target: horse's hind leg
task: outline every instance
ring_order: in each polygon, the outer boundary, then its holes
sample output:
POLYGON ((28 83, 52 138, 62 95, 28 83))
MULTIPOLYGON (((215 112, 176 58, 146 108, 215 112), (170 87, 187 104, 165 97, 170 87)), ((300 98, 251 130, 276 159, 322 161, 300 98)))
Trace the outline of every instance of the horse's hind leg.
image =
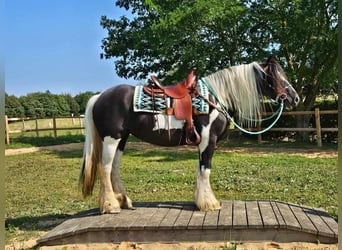
POLYGON ((114 156, 118 146, 120 139, 114 139, 110 137, 105 137, 103 141, 102 156, 102 165, 99 167, 100 171, 100 186, 99 205, 101 213, 120 213, 120 204, 117 198, 117 196, 113 191, 111 180, 111 173, 114 156))
POLYGON ((120 174, 120 163, 123 153, 124 149, 128 136, 127 136, 121 140, 116 151, 114 159, 112 166, 111 178, 112 186, 114 191, 117 195, 117 199, 119 200, 121 208, 128 208, 133 209, 132 201, 131 200, 127 195, 126 191, 121 181, 120 174))

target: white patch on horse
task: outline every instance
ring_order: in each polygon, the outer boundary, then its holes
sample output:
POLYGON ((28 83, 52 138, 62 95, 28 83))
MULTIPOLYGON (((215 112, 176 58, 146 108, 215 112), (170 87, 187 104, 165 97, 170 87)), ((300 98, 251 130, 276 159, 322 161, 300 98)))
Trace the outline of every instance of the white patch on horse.
POLYGON ((210 113, 209 118, 209 124, 206 126, 202 126, 201 138, 201 142, 198 147, 199 147, 200 155, 201 158, 201 155, 208 146, 209 144, 209 140, 210 130, 212 123, 216 120, 219 115, 219 111, 216 109, 215 109, 210 113))
POLYGON ((184 126, 185 121, 183 120, 178 120, 174 118, 176 117, 172 115, 170 116, 163 114, 158 114, 156 115, 155 116, 155 125, 153 129, 153 131, 161 130, 178 129, 182 129, 184 126))
POLYGON ((102 158, 102 162, 104 166, 106 172, 109 173, 111 172, 112 165, 115 153, 118 145, 121 139, 115 139, 109 136, 105 136, 107 137, 104 137, 103 145, 102 158))
POLYGON ((211 170, 209 169, 204 169, 204 166, 198 166, 197 171, 197 176, 195 194, 195 202, 198 207, 201 211, 209 211, 216 210, 221 208, 220 204, 217 200, 211 188, 210 183, 210 174, 211 170))

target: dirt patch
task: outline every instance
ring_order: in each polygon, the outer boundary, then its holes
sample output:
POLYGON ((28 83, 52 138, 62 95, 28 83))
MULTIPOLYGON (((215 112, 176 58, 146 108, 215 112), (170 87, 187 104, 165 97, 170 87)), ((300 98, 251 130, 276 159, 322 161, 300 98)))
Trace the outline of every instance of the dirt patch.
MULTIPOLYGON (((272 153, 281 153, 289 155, 296 155, 305 157, 310 158, 330 158, 339 156, 337 150, 322 150, 313 148, 313 149, 287 148, 275 147, 219 147, 215 150, 218 152, 243 153, 261 155, 272 153)), ((69 143, 71 144, 55 145, 53 146, 35 147, 16 149, 9 149, 5 150, 5 156, 12 155, 29 153, 48 150, 49 151, 66 151, 70 150, 83 149, 84 143, 69 143)), ((160 150, 161 146, 157 146, 143 142, 128 142, 126 147, 139 150, 144 149, 156 149, 160 150)), ((191 146, 181 146, 179 147, 162 147, 162 150, 177 151, 198 151, 197 147, 191 146)))
MULTIPOLYGON (((240 243, 218 242, 184 242, 168 244, 155 242, 156 243, 145 243, 123 242, 120 243, 100 243, 76 244, 52 246, 44 246, 38 249, 43 250, 53 250, 57 249, 76 250, 100 249, 103 250, 184 250, 222 250, 226 249, 247 250, 259 250, 263 249, 268 250, 282 249, 287 250, 338 250, 338 244, 320 244, 301 242, 282 243, 272 242, 248 242, 240 243)), ((6 245, 5 250, 26 249, 34 248, 36 244, 36 240, 31 240, 17 245, 6 245)))

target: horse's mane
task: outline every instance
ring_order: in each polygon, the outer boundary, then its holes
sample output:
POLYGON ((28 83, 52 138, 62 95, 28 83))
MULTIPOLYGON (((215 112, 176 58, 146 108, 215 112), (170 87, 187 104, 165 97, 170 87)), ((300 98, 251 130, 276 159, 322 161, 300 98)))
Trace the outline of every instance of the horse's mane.
POLYGON ((235 112, 241 123, 247 121, 247 125, 255 125, 250 121, 260 118, 261 114, 260 94, 258 92, 258 88, 255 73, 256 71, 264 71, 257 62, 253 62, 253 63, 230 67, 219 71, 203 78, 209 84, 216 94, 222 104, 229 110, 235 112))

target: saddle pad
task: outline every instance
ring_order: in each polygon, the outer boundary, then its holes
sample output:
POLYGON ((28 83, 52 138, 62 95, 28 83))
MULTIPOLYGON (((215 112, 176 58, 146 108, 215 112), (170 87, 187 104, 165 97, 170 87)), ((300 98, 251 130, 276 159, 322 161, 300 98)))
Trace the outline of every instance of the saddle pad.
MULTIPOLYGON (((135 87, 133 103, 134 112, 143 112, 160 113, 164 113, 166 108, 166 100, 163 98, 153 98, 148 94, 144 90, 143 85, 139 85, 135 87)), ((192 99, 192 105, 193 109, 197 109, 200 114, 209 114, 209 104, 201 97, 197 97, 192 99)), ((200 93, 206 98, 208 98, 209 92, 207 87, 199 80, 197 83, 200 93)), ((171 103, 173 103, 172 98, 171 99, 171 103)))

